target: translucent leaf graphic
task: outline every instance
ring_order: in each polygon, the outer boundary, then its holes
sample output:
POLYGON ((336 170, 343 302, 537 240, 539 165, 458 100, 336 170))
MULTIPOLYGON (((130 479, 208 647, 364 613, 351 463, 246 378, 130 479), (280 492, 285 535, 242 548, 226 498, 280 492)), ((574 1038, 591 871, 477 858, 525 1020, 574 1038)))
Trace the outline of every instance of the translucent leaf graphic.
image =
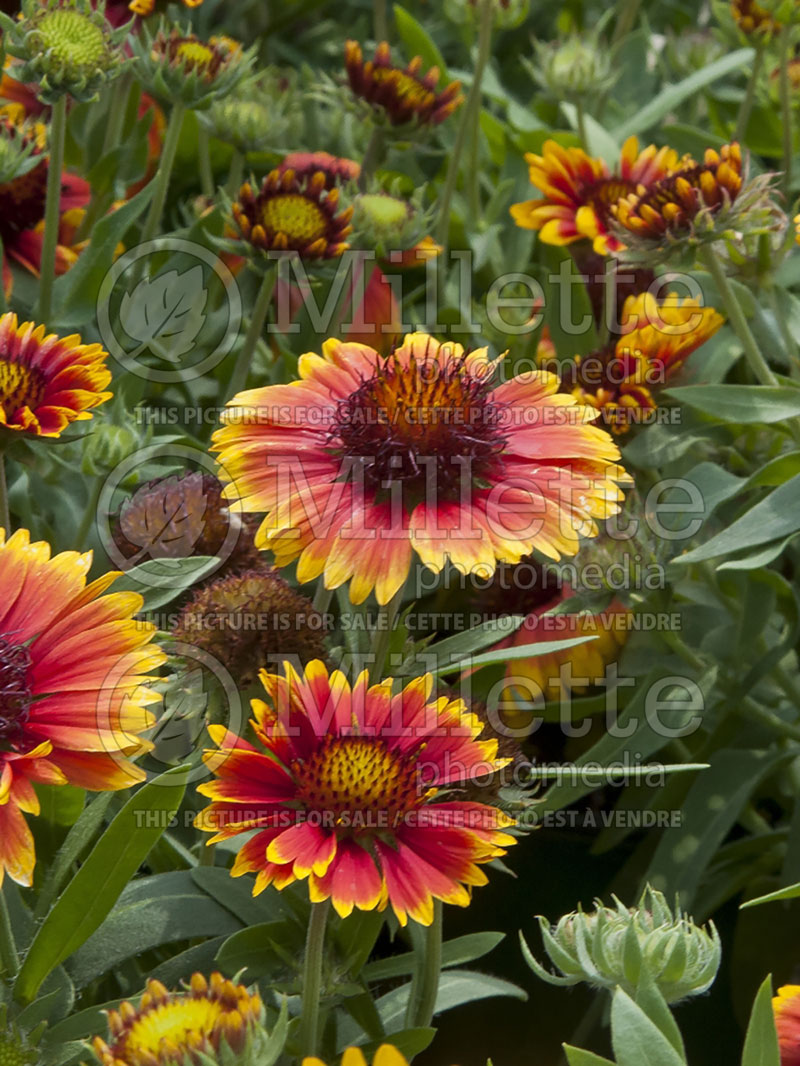
POLYGON ((145 559, 178 559, 190 556, 204 531, 207 499, 201 479, 180 478, 175 474, 159 483, 157 493, 148 485, 143 486, 121 506, 119 518, 120 530, 127 540, 140 550, 130 563, 137 563, 145 559))
POLYGON ((130 337, 139 342, 139 347, 130 354, 134 358, 148 348, 153 354, 166 361, 175 362, 191 350, 206 318, 204 311, 208 296, 204 283, 203 266, 197 265, 182 273, 172 270, 152 278, 144 277, 130 293, 126 292, 121 301, 119 318, 121 326, 130 337))

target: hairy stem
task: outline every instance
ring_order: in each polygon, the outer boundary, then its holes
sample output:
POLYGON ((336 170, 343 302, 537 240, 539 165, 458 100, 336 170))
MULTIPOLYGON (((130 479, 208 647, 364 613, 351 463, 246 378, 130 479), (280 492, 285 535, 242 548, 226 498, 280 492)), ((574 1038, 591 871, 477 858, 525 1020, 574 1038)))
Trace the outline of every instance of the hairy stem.
POLYGON ((66 95, 62 95, 53 106, 50 131, 50 146, 44 227, 41 261, 38 313, 39 320, 45 325, 49 325, 52 312, 52 300, 60 219, 60 207, 65 135, 66 131, 66 95))

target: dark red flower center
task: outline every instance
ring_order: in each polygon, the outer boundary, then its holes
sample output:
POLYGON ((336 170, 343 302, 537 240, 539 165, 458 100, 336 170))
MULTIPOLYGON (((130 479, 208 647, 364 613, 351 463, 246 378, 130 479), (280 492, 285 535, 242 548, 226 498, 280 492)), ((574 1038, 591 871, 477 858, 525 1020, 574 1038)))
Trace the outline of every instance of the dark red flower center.
POLYGON ((43 219, 45 206, 48 168, 47 160, 43 160, 32 169, 9 182, 0 184, 0 236, 5 244, 22 232, 33 228, 43 219))
POLYGON ((41 371, 16 362, 7 360, 0 353, 0 404, 8 421, 24 406, 34 410, 41 403, 46 389, 46 381, 41 371))
POLYGON ((581 192, 581 199, 593 208, 604 227, 608 225, 612 217, 611 207, 620 200, 636 190, 636 184, 621 177, 603 178, 588 185, 581 192))
POLYGON ((490 375, 479 376, 468 369, 463 358, 442 362, 430 359, 404 367, 391 355, 377 369, 375 374, 338 406, 336 426, 330 437, 336 456, 359 465, 366 486, 376 491, 401 482, 408 496, 407 504, 431 496, 437 500, 459 500, 462 491, 489 484, 500 471, 505 440, 501 429, 503 409, 489 398, 493 387, 490 375))
POLYGON ((0 636, 0 746, 18 743, 22 738, 32 699, 29 675, 32 660, 29 649, 24 645, 15 644, 0 636))

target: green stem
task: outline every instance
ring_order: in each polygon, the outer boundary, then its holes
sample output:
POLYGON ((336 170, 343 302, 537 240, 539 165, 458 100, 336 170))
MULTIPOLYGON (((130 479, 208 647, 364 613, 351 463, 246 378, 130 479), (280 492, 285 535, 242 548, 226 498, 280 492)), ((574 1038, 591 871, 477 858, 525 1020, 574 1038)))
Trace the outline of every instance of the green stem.
POLYGON ((164 209, 186 109, 184 105, 175 103, 170 117, 165 136, 159 168, 154 178, 155 186, 153 198, 141 237, 141 244, 151 241, 156 235, 160 227, 164 209))
POLYGON ((307 933, 302 982, 302 1003, 299 1034, 300 1049, 303 1057, 316 1056, 318 1050, 319 1030, 319 1010, 322 987, 322 967, 324 952, 325 932, 330 902, 326 901, 312 905, 307 933))
POLYGON ((754 103, 757 84, 762 68, 764 56, 764 49, 763 42, 759 39, 757 44, 751 72, 747 85, 745 96, 740 107, 732 140, 740 142, 744 139, 754 103))
POLYGON ((55 275, 56 253, 60 223, 60 208, 66 125, 66 113, 67 97, 63 94, 53 106, 50 131, 50 148, 46 197, 44 234, 42 248, 39 294, 38 317, 40 322, 49 326, 52 311, 52 294, 55 275))
POLYGON ((80 525, 75 535, 74 544, 77 548, 81 549, 84 547, 92 521, 96 515, 97 506, 104 484, 103 479, 99 477, 94 477, 94 485, 89 497, 80 525))
POLYGON ((724 270, 711 247, 706 247, 701 252, 699 258, 710 274, 720 295, 729 321, 743 346, 747 360, 756 379, 763 385, 776 386, 779 382, 764 358, 743 312, 739 301, 734 294, 724 270))
POLYGON ((382 677, 396 619, 403 596, 404 590, 402 586, 389 603, 381 607, 378 614, 377 625, 373 647, 374 662, 371 669, 374 681, 378 680, 382 677))
POLYGON ((5 531, 7 540, 11 535, 9 506, 8 501, 8 493, 5 466, 5 456, 2 450, 0 450, 0 525, 5 531))
POLYGON ((800 376, 800 355, 797 344, 790 330, 785 316, 780 309, 777 296, 777 287, 771 283, 767 288, 767 297, 781 336, 789 364, 789 376, 797 380, 800 376))
MULTIPOLYGON (((470 196, 470 208, 473 219, 480 218, 480 177, 482 170, 479 157, 480 137, 481 97, 479 93, 476 105, 470 118, 471 126, 470 154, 468 165, 470 196)), ((482 6, 479 15, 478 64, 475 75, 482 80, 485 69, 491 54, 491 40, 494 12, 494 0, 490 0, 482 6)))
POLYGON ((376 43, 380 43, 384 41, 388 41, 388 23, 387 0, 373 0, 373 22, 374 36, 376 43))
POLYGON ((324 577, 320 576, 317 583, 313 600, 313 607, 319 614, 323 615, 327 612, 332 600, 334 590, 326 588, 324 582, 324 577))
POLYGON ((230 164, 229 172, 225 189, 226 193, 232 198, 236 196, 242 184, 245 164, 245 155, 238 149, 234 148, 230 164))
POLYGON ((215 184, 210 155, 210 140, 208 131, 198 122, 198 157, 202 196, 212 199, 215 193, 215 184))
POLYGON ((589 149, 585 121, 585 113, 582 99, 579 98, 576 102, 577 130, 581 146, 587 153, 589 149))
POLYGON ((103 143, 102 155, 105 156, 119 145, 124 127, 129 96, 134 80, 132 72, 127 70, 115 80, 110 98, 110 105, 108 113, 108 120, 103 143))
MULTIPOLYGON (((447 252, 450 223, 450 215, 452 200, 461 167, 461 162, 468 132, 474 128, 476 119, 472 116, 476 115, 479 122, 483 76, 490 56, 491 40, 491 28, 493 12, 493 0, 482 0, 479 16, 478 54, 473 79, 457 131, 455 144, 449 160, 446 179, 442 194, 436 232, 436 240, 447 252)), ((477 175, 472 176, 477 181, 477 175)))
POLYGON ((384 130, 380 126, 374 125, 362 161, 358 185, 362 191, 366 188, 368 181, 374 174, 384 154, 385 140, 384 130))
POLYGON ((426 1028, 430 1026, 434 1013, 439 987, 442 959, 442 920, 443 906, 440 900, 435 900, 433 921, 429 927, 422 932, 415 947, 417 965, 413 979, 406 1014, 406 1028, 426 1028))
POLYGON ((238 354, 229 385, 230 397, 235 396, 244 389, 254 353, 258 342, 261 337, 274 290, 276 278, 276 266, 272 265, 263 276, 248 329, 238 354))
POLYGON ((19 960, 6 900, 2 890, 0 890, 0 975, 11 977, 15 976, 19 969, 19 960))
POLYGON ((638 16, 641 4, 641 0, 621 0, 620 7, 611 43, 612 47, 624 39, 633 27, 638 16))
POLYGON ((198 866, 213 867, 215 864, 215 860, 216 844, 208 844, 204 846, 201 846, 198 861, 198 866))
POLYGON ((791 56, 791 39, 792 27, 787 24, 782 28, 780 36, 780 77, 779 81, 783 136, 783 170, 782 187, 786 200, 790 198, 794 141, 794 133, 792 120, 791 89, 789 73, 789 64, 791 56))

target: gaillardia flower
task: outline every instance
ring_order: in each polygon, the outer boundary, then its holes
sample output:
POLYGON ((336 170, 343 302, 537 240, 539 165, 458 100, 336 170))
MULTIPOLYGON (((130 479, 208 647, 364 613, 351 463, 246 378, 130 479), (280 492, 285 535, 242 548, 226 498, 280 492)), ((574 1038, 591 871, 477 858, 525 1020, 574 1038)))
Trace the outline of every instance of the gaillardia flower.
POLYGON ((260 996, 214 972, 207 981, 202 974, 194 973, 185 991, 170 993, 161 982, 150 978, 138 1007, 124 1001, 118 1009, 108 1012, 108 1036, 105 1040, 98 1036, 92 1042, 93 1051, 102 1066, 207 1066, 210 1062, 224 1066, 257 1066, 263 1059, 268 1036, 263 1026, 265 1012, 260 996))
POLYGON ((16 314, 10 312, 0 317, 0 427, 15 431, 56 438, 71 422, 90 419, 92 409, 110 398, 112 394, 104 390, 111 380, 111 374, 105 364, 107 354, 100 344, 83 345, 76 334, 61 338, 53 334, 46 335, 44 325, 35 326, 30 322, 19 325, 16 314))
POLYGON ((209 108, 198 113, 199 120, 211 135, 232 146, 245 155, 250 152, 277 150, 291 122, 286 108, 291 104, 291 96, 279 71, 268 67, 254 76, 243 79, 233 90, 214 100, 209 108))
POLYGON ((66 93, 81 101, 93 100, 102 85, 116 77, 126 61, 121 44, 126 35, 126 26, 114 30, 105 16, 105 0, 23 0, 21 20, 15 21, 0 12, 0 19, 7 51, 21 61, 16 70, 16 76, 23 82, 37 83, 39 100, 52 104, 66 93))
POLYGON ((776 22, 771 13, 755 0, 730 0, 730 12, 737 26, 746 36, 757 35, 771 35, 781 29, 780 23, 776 22))
POLYGON ((800 986, 786 985, 778 989, 778 994, 773 999, 773 1007, 780 1050, 780 1060, 781 1066, 800 1066, 800 986))
POLYGON ((211 38, 207 43, 196 36, 163 22, 154 37, 145 26, 141 33, 131 38, 136 74, 150 93, 164 103, 178 103, 195 110, 202 110, 210 106, 213 101, 230 93, 251 70, 255 52, 251 49, 246 51, 237 43, 226 37, 211 38))
POLYGON ((197 816, 199 828, 216 833, 209 843, 258 830, 240 849, 232 874, 256 873, 254 895, 273 884, 279 889, 306 878, 312 903, 329 899, 342 918, 354 911, 391 908, 403 926, 409 917, 426 926, 433 920, 434 898, 466 907, 470 899, 468 887, 488 880, 478 866, 502 854, 515 839, 502 831, 514 823, 499 810, 482 804, 445 798, 453 788, 501 768, 507 760, 497 760, 497 740, 478 741, 483 725, 461 700, 431 699, 433 680, 430 675, 415 679, 393 697, 391 679, 370 687, 367 670, 351 685, 340 671, 329 674, 321 661, 309 662, 302 677, 286 662, 284 676, 262 672, 261 679, 272 703, 252 700, 257 748, 219 725, 208 728, 218 748, 205 753, 216 779, 197 788, 214 802, 197 816))
MULTIPOLYGON (((671 294, 660 305, 650 293, 627 297, 621 317, 622 335, 612 339, 604 348, 584 356, 575 356, 573 362, 558 364, 562 389, 600 412, 604 422, 615 434, 627 433, 634 425, 651 422, 658 407, 654 393, 679 371, 688 357, 715 334, 724 320, 713 308, 702 306, 698 301, 671 294)), ((552 349, 545 349, 543 366, 553 367, 552 349)))
POLYGON ((358 180, 361 170, 360 164, 354 160, 334 156, 324 151, 307 152, 297 151, 288 154, 280 164, 279 169, 282 173, 291 170, 300 180, 311 178, 317 173, 322 173, 325 177, 327 190, 339 185, 344 185, 358 180))
POLYGON ((295 251, 304 259, 327 259, 339 257, 348 247, 346 238, 351 231, 351 207, 339 212, 339 189, 329 188, 327 175, 319 170, 301 180, 292 169, 275 169, 268 174, 256 191, 250 181, 242 186, 232 207, 232 215, 243 241, 258 252, 264 253, 272 250, 295 251))
POLYGON ((304 583, 324 574, 326 587, 335 588, 350 580, 350 599, 359 604, 375 589, 379 603, 386 603, 404 586, 414 548, 424 564, 438 573, 449 560, 462 571, 492 574, 497 559, 515 562, 535 549, 554 559, 577 552, 579 537, 596 535, 596 520, 617 512, 625 472, 616 464, 618 449, 606 432, 588 424, 597 412, 558 392, 558 377, 541 371, 496 384, 486 347, 467 354, 459 344, 441 343, 425 333, 413 333, 387 357, 356 342, 325 341, 322 355, 307 353, 299 359, 300 382, 251 390, 231 399, 214 439, 231 499, 238 499, 241 510, 267 512, 256 545, 274 552, 278 567, 298 558, 297 578, 304 583))
POLYGON ((425 76, 421 75, 422 59, 417 56, 404 68, 393 65, 389 46, 385 41, 379 44, 373 60, 365 61, 361 47, 357 42, 348 39, 345 50, 345 60, 350 88, 355 97, 371 105, 372 113, 383 117, 390 126, 403 126, 409 123, 426 126, 439 124, 452 114, 463 101, 460 83, 454 80, 444 90, 436 92, 441 72, 433 67, 425 76))
MULTIPOLYGON (((372 1061, 372 1066, 409 1066, 405 1057, 394 1045, 384 1044, 377 1048, 372 1061)), ((367 1061, 361 1048, 355 1047, 349 1047, 344 1050, 340 1062, 340 1066, 367 1066, 367 1061)), ((302 1066, 327 1066, 323 1061, 315 1057, 307 1057, 302 1061, 302 1066)))
MULTIPOLYGON (((156 0, 132 0, 128 5, 130 12, 141 17, 147 17, 153 14, 156 0)), ((192 9, 202 6, 203 0, 181 0, 185 7, 192 9)))
POLYGON ((623 246, 610 231, 613 206, 622 198, 663 178, 678 166, 678 154, 672 149, 651 145, 640 152, 637 137, 630 137, 623 146, 619 166, 613 174, 603 159, 589 157, 581 147, 564 148, 552 139, 545 142, 542 155, 527 153, 525 158, 529 165, 531 182, 543 192, 543 198, 512 205, 510 212, 519 227, 538 231, 540 240, 548 244, 566 245, 585 238, 592 240, 594 249, 598 254, 607 254, 623 246))
POLYGON ((87 585, 92 553, 65 552, 52 557, 47 542, 30 542, 28 531, 20 528, 7 540, 0 530, 0 882, 5 872, 21 885, 30 885, 35 861, 33 837, 21 813, 38 814, 39 804, 31 783, 65 784, 101 791, 126 788, 143 779, 145 774, 128 760, 151 746, 140 735, 155 723, 148 707, 160 698, 147 686, 166 655, 151 643, 156 627, 133 619, 143 605, 140 595, 129 592, 103 595, 118 575, 112 572, 87 585))

